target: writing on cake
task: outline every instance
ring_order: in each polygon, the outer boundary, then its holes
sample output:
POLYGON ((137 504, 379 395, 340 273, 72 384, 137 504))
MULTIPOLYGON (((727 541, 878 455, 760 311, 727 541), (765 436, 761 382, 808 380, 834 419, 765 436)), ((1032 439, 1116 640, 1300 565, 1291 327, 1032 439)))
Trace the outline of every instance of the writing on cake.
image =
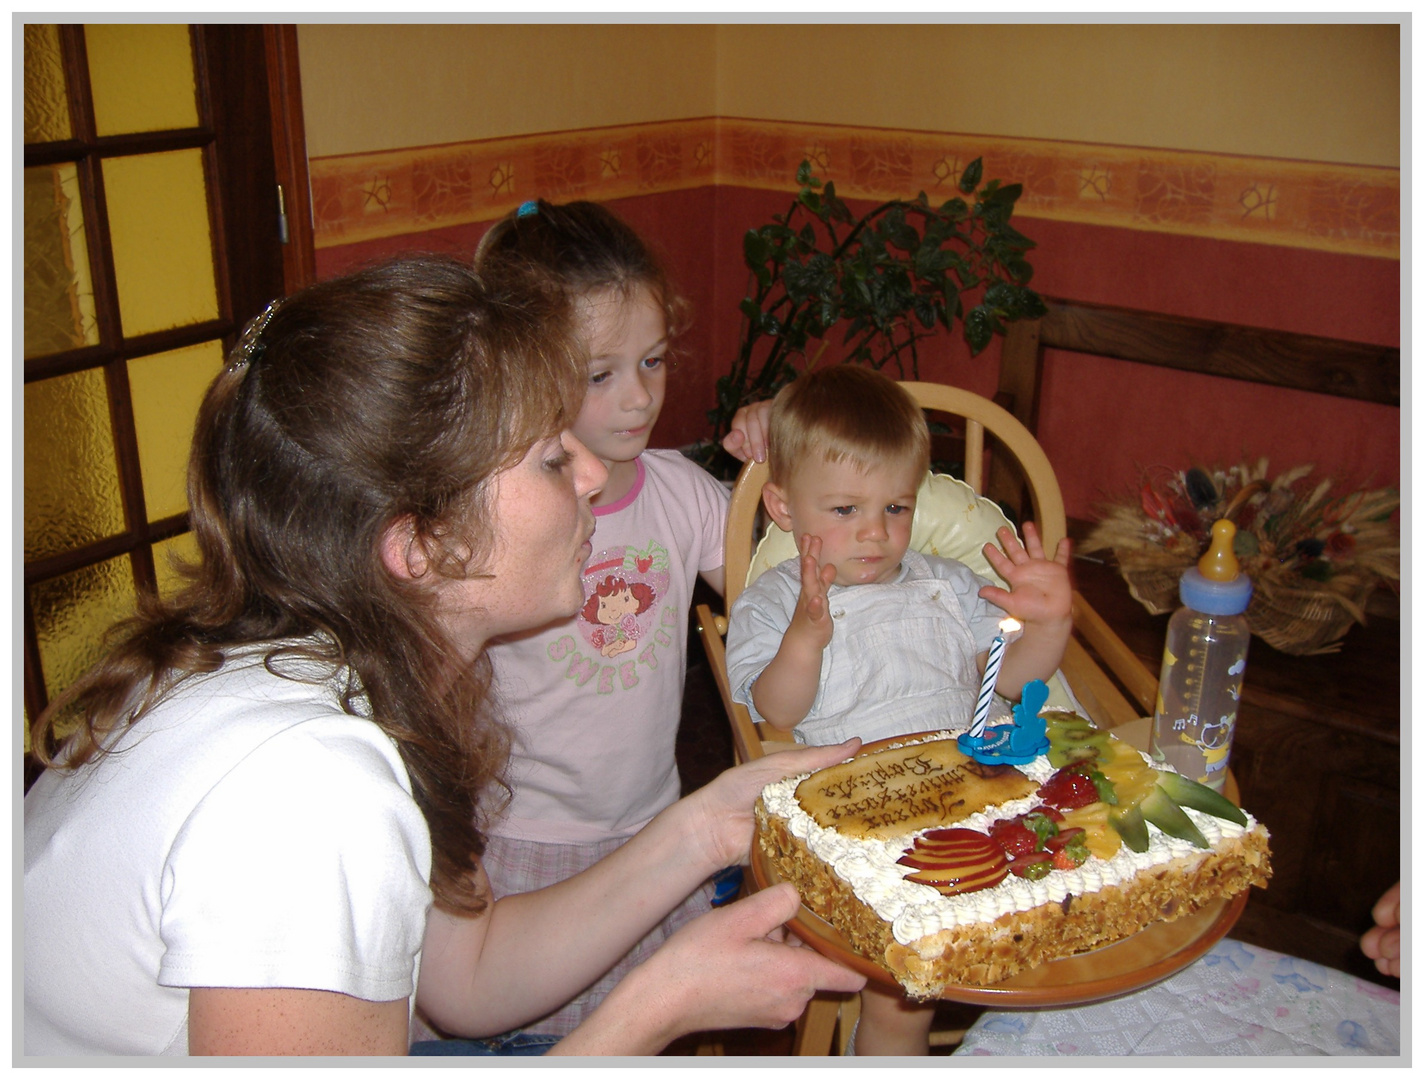
POLYGON ((959 752, 951 741, 941 740, 911 747, 888 748, 815 773, 799 785, 795 796, 805 810, 819 825, 862 838, 890 837, 914 830, 952 824, 986 808, 1032 794, 1035 785, 1021 773, 1009 767, 985 768, 959 752))

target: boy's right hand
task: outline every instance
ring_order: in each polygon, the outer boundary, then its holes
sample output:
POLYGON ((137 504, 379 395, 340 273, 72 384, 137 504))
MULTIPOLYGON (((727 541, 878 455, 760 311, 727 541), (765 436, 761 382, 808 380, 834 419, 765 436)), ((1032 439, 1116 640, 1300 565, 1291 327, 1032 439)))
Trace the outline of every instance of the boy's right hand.
POLYGON ((835 580, 837 569, 833 564, 821 565, 820 560, 822 542, 819 537, 804 534, 799 540, 801 583, 800 595, 787 632, 796 634, 807 644, 822 649, 830 642, 833 632, 833 623, 829 613, 828 588, 835 580))
POLYGON ((819 537, 803 534, 798 541, 800 556, 800 592, 776 654, 751 684, 752 701, 760 717, 781 731, 790 731, 805 718, 813 705, 818 691, 824 649, 832 637, 833 625, 829 609, 828 588, 836 579, 836 566, 820 564, 821 544, 819 537))

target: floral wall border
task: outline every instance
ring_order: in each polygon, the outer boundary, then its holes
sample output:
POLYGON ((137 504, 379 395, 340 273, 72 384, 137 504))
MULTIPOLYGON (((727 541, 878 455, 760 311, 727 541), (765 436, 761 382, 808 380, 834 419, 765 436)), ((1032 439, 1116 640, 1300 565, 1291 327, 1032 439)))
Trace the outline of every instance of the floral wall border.
POLYGON ((310 165, 316 247, 324 248, 497 219, 526 198, 606 200, 720 185, 788 191, 798 162, 808 156, 845 197, 878 200, 924 191, 933 202, 952 197, 959 172, 975 155, 984 157, 985 175, 1025 184, 1018 215, 1038 218, 1398 259, 1400 252, 1399 169, 1052 141, 722 118, 698 118, 311 159, 310 165))

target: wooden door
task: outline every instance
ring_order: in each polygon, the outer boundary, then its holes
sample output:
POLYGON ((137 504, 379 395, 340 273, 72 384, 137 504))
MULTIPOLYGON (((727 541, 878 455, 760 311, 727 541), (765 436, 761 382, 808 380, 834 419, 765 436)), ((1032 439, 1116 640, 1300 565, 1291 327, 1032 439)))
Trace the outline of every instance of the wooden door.
POLYGON ((26 723, 101 654, 103 633, 132 610, 138 591, 173 588, 172 556, 191 554, 184 480, 188 444, 199 401, 242 325, 269 301, 313 278, 294 36, 289 28, 170 24, 24 25, 24 699, 26 723))

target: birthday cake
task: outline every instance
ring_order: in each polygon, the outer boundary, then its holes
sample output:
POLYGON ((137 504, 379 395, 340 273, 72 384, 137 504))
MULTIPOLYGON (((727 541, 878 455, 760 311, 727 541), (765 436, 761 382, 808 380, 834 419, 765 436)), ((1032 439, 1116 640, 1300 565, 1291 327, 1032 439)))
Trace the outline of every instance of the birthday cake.
POLYGON ((1025 738, 1042 750, 1021 764, 997 764, 980 746, 1006 740, 1008 732, 992 729, 973 740, 945 731, 880 741, 846 763, 770 784, 757 802, 758 844, 782 878, 795 884, 805 905, 836 928, 859 953, 886 968, 914 999, 940 998, 948 986, 990 986, 1034 966, 1117 942, 1158 921, 1175 919, 1267 881, 1271 873, 1267 829, 1217 793, 1168 769, 1157 769, 1146 756, 1072 712, 1048 709, 1025 738))

